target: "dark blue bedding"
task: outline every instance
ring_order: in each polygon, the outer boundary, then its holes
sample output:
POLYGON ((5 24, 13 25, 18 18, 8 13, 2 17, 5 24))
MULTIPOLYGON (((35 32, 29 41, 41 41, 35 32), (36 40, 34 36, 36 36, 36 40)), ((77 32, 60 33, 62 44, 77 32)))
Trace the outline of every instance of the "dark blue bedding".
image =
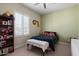
POLYGON ((58 40, 57 36, 54 36, 50 37, 45 35, 39 35, 37 36, 31 37, 31 39, 34 39, 44 41, 48 42, 50 47, 52 46, 53 48, 54 46, 58 40))

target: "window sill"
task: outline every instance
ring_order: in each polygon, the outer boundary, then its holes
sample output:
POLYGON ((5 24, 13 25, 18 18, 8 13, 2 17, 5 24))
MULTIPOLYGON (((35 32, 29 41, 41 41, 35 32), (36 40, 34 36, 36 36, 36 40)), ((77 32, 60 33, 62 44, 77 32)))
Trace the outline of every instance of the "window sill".
POLYGON ((26 35, 16 35, 14 36, 15 38, 20 37, 26 37, 31 35, 28 34, 26 35))

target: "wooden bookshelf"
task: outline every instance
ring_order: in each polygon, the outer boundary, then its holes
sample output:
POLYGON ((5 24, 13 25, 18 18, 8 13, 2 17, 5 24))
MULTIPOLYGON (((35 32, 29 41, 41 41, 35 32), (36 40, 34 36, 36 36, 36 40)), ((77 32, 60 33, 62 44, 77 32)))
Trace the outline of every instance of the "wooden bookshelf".
POLYGON ((9 16, 6 16, 0 15, 0 47, 1 55, 4 55, 8 53, 14 52, 14 19, 13 15, 9 16), (5 54, 4 52, 5 49, 5 54))

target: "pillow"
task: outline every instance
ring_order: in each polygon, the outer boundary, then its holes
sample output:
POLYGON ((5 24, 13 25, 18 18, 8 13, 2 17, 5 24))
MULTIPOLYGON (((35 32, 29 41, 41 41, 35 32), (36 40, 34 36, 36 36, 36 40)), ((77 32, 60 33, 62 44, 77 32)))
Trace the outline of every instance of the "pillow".
POLYGON ((47 35, 47 33, 45 32, 43 32, 42 35, 47 35))
POLYGON ((49 36, 55 36, 55 34, 53 33, 49 33, 49 36))
POLYGON ((48 32, 46 35, 46 36, 50 36, 48 32))
POLYGON ((42 35, 49 36, 55 36, 55 33, 53 32, 42 32, 42 35))
POLYGON ((43 31, 42 34, 42 35, 46 35, 43 31))

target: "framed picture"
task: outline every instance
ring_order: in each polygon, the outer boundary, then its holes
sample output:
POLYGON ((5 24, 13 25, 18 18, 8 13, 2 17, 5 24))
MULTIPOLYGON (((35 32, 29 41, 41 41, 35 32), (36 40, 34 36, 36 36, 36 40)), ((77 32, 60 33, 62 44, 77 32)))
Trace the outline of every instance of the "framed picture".
POLYGON ((4 25, 8 25, 7 21, 2 21, 3 26, 4 25))
POLYGON ((32 21, 33 25, 37 25, 38 28, 39 26, 39 21, 35 20, 32 21))

